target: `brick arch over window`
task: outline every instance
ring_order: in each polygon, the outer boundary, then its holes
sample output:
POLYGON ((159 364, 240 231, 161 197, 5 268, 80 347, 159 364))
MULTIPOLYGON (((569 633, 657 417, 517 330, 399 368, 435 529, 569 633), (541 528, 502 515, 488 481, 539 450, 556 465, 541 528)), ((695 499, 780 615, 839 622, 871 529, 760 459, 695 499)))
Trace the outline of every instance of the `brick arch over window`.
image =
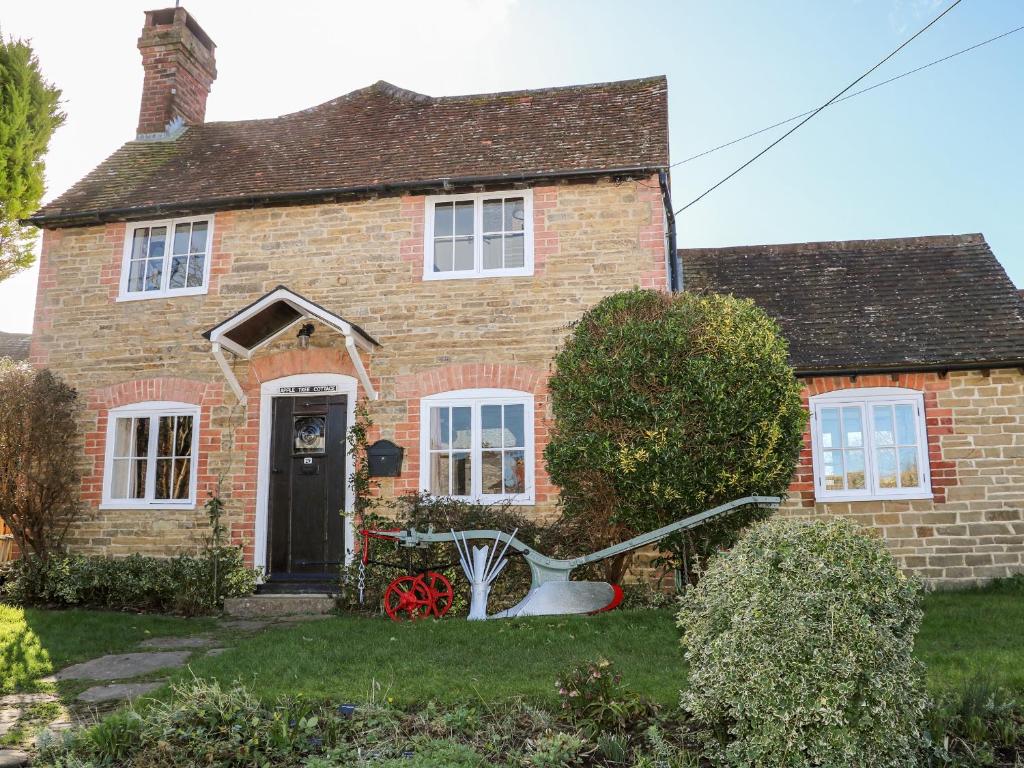
POLYGON ((420 400, 424 397, 445 392, 467 389, 495 388, 516 390, 533 394, 535 403, 534 425, 535 504, 551 503, 557 498, 558 490, 550 481, 545 468, 543 453, 550 436, 550 401, 547 385, 549 375, 547 371, 526 366, 505 364, 472 363, 438 367, 399 377, 395 380, 394 397, 405 401, 406 419, 395 426, 394 440, 405 448, 405 458, 401 477, 396 479, 393 490, 396 495, 419 492, 420 462, 420 400))
POLYGON ((197 469, 197 505, 216 484, 217 477, 210 472, 209 461, 210 455, 221 450, 221 431, 211 428, 212 409, 224 403, 223 388, 221 384, 177 377, 155 377, 133 380, 94 389, 87 393, 85 407, 84 450, 86 461, 82 479, 81 492, 83 503, 97 507, 102 500, 106 439, 110 409, 133 404, 155 401, 183 402, 200 406, 200 436, 197 469))
MULTIPOLYGON (((936 373, 902 373, 894 376, 885 374, 860 376, 853 379, 846 377, 816 377, 803 380, 802 402, 806 410, 811 397, 841 390, 883 387, 897 387, 921 392, 923 396, 933 503, 945 503, 947 489, 957 484, 956 463, 943 457, 940 438, 953 433, 953 410, 938 408, 938 393, 950 389, 950 379, 941 377, 936 373)), ((809 423, 803 437, 803 444, 794 478, 789 490, 791 497, 804 507, 815 507, 813 463, 809 423)))

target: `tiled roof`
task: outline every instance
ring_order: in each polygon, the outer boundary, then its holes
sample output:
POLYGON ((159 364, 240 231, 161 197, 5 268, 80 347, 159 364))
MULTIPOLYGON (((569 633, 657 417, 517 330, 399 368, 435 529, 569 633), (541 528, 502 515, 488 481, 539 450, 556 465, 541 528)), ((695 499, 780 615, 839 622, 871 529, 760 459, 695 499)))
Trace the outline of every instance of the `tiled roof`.
POLYGON ((28 359, 31 334, 0 332, 0 358, 9 358, 16 361, 23 361, 28 359))
POLYGON ((667 83, 663 76, 619 82, 471 96, 429 97, 380 82, 312 108, 272 119, 207 123, 189 128, 172 140, 128 142, 72 188, 41 209, 31 220, 52 225, 87 219, 129 218, 158 210, 170 213, 236 205, 245 197, 247 206, 274 199, 323 197, 383 185, 398 189, 437 186, 440 179, 473 180, 495 177, 508 180, 668 166, 667 83))
POLYGON ((980 234, 945 236, 680 250, 685 288, 732 294, 754 300, 779 322, 790 343, 791 361, 799 372, 964 367, 973 363, 1024 364, 1024 301, 980 234))

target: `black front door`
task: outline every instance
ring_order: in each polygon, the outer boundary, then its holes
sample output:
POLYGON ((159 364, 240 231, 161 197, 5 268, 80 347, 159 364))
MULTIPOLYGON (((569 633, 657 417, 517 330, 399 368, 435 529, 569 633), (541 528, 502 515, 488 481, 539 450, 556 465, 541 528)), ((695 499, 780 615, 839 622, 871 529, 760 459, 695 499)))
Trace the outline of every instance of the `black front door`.
POLYGON ((345 470, 347 427, 346 421, 347 405, 345 396, 301 397, 274 398, 271 454, 269 571, 271 576, 315 576, 327 574, 336 575, 345 548, 343 518, 346 485, 345 470))

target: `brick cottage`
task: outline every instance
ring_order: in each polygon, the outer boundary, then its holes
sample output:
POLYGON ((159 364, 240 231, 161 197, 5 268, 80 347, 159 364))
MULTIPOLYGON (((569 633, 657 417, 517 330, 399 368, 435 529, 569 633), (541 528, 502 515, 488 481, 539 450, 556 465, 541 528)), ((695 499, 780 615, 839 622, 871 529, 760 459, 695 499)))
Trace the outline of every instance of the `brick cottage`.
POLYGON ((1024 305, 980 236, 677 251, 670 196, 666 80, 662 78, 437 99, 379 82, 302 112, 264 120, 204 123, 205 102, 215 75, 215 45, 184 8, 148 12, 139 44, 145 75, 137 137, 30 219, 44 231, 31 361, 54 369, 83 392, 85 519, 72 531, 71 546, 82 553, 166 555, 197 547, 206 532, 203 502, 217 488, 227 502, 230 536, 271 579, 324 576, 349 555, 354 544, 347 481, 353 466, 344 438, 360 401, 376 422, 372 436, 403 450, 400 474, 380 481, 385 497, 421 490, 439 495, 513 503, 544 519, 557 514, 557 495, 541 459, 550 424, 546 379, 567 325, 603 296, 638 285, 663 290, 712 289, 750 296, 779 318, 815 417, 786 512, 848 515, 879 528, 905 567, 933 579, 964 581, 1021 571, 1024 551, 1024 305))

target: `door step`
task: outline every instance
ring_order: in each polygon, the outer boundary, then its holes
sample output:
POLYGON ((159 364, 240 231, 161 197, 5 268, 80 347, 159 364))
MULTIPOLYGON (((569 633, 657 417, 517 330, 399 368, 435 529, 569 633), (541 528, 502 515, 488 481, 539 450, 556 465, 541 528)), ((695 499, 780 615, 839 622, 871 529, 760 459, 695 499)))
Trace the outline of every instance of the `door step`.
POLYGON ((251 618, 302 615, 317 615, 328 614, 334 611, 336 603, 334 597, 328 594, 260 594, 244 597, 226 599, 224 603, 224 615, 239 618, 251 618))
POLYGON ((272 577, 263 583, 257 586, 257 595, 296 595, 300 594, 317 595, 329 595, 338 592, 338 583, 336 579, 309 579, 272 577))

